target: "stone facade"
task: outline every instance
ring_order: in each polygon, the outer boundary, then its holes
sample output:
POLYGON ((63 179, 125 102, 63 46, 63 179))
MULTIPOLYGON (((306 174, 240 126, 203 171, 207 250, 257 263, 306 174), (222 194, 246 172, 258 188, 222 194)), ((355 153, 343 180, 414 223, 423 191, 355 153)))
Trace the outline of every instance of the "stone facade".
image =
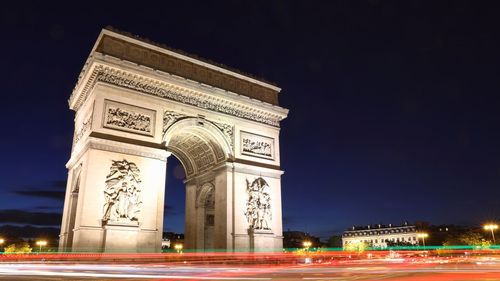
POLYGON ((289 112, 276 104, 280 89, 275 86, 127 35, 106 29, 101 33, 84 67, 69 101, 70 108, 75 111, 75 133, 71 158, 66 165, 69 173, 60 239, 60 250, 91 251, 161 251, 166 170, 168 159, 172 155, 180 160, 186 171, 186 203, 185 248, 202 250, 213 249, 280 249, 282 245, 281 198, 281 176, 279 146, 279 123, 289 112))
POLYGON ((350 243, 362 242, 366 243, 372 247, 384 248, 388 247, 388 243, 399 244, 418 245, 417 229, 416 226, 406 225, 400 226, 391 226, 393 225, 385 226, 380 225, 361 227, 354 227, 344 232, 342 236, 342 244, 344 248, 350 243))

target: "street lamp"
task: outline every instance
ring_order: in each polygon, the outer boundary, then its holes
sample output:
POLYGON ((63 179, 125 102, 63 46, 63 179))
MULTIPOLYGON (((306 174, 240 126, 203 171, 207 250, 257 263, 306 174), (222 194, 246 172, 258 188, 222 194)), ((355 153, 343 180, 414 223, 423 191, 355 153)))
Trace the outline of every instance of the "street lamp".
POLYGON ((308 249, 308 248, 312 246, 312 242, 308 241, 304 241, 303 244, 304 248, 308 249))
POLYGON ((423 245, 424 251, 425 249, 425 238, 429 237, 428 236, 428 234, 426 233, 417 233, 417 237, 420 238, 422 238, 423 245))
POLYGON ((183 247, 183 245, 181 244, 175 244, 174 247, 175 250, 179 253, 182 251, 183 247))
POLYGON ((41 241, 37 241, 36 244, 37 245, 40 247, 39 252, 43 251, 42 250, 42 246, 43 247, 47 245, 47 241, 43 240, 39 240, 41 241))
POLYGON ((0 238, 0 245, 3 245, 5 242, 6 241, 2 238, 0 238))
POLYGON ((488 225, 484 225, 484 230, 490 230, 491 232, 492 237, 493 241, 493 244, 496 244, 494 233, 494 231, 498 229, 499 226, 496 224, 486 224, 488 225))

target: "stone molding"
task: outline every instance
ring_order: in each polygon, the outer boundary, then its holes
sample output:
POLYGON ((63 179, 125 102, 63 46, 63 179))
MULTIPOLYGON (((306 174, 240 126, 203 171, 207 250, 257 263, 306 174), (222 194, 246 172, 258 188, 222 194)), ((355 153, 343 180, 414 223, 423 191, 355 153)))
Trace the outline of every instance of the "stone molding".
POLYGON ((257 176, 280 179, 281 177, 284 173, 285 172, 281 170, 277 170, 268 168, 258 167, 254 165, 250 165, 237 163, 231 163, 232 166, 234 170, 234 172, 241 173, 249 174, 257 176))
POLYGON ((143 146, 138 146, 119 142, 107 140, 93 138, 88 141, 88 148, 120 153, 132 155, 161 160, 162 161, 167 161, 168 156, 168 152, 164 151, 164 153, 153 152, 143 151, 145 150, 143 146))
POLYGON ((80 157, 89 149, 94 149, 131 155, 166 161, 171 154, 171 153, 164 150, 151 148, 147 148, 142 146, 125 143, 111 140, 102 139, 100 138, 90 137, 82 148, 76 152, 75 150, 66 165, 67 168, 71 168, 80 157))
POLYGON ((100 64, 91 69, 85 84, 81 90, 81 93, 77 94, 77 90, 74 91, 69 100, 69 104, 74 110, 78 110, 85 100, 97 82, 101 82, 137 91, 142 93, 159 97, 204 109, 226 114, 253 121, 273 126, 278 128, 280 122, 284 117, 277 114, 268 113, 261 110, 253 110, 246 106, 227 100, 221 98, 217 98, 209 95, 156 80, 100 64))

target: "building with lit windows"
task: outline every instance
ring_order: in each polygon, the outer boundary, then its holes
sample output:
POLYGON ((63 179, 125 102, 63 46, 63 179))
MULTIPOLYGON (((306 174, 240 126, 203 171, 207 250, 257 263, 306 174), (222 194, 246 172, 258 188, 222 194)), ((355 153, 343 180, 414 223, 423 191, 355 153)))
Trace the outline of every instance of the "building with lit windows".
POLYGON ((353 226, 351 229, 344 231, 342 238, 342 244, 344 248, 350 243, 358 243, 362 242, 366 243, 371 247, 375 247, 384 248, 393 245, 418 245, 417 227, 406 223, 401 226, 394 226, 390 223, 389 226, 379 224, 377 225, 371 225, 360 227, 353 226))

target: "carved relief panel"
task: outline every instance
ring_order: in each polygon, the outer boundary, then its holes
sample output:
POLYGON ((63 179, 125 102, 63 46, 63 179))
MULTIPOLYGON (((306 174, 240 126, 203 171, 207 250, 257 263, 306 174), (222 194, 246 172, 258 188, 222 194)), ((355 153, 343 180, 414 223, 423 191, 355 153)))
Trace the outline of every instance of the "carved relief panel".
POLYGON ((261 177, 260 177, 251 182, 246 179, 247 189, 247 200, 245 214, 250 229, 259 230, 271 230, 271 222, 272 218, 271 205, 271 197, 270 188, 266 181, 261 177))
POLYGON ((73 142, 73 145, 77 144, 83 137, 86 134, 91 130, 92 124, 92 112, 85 120, 84 122, 78 125, 76 125, 73 142))
POLYGON ((163 119, 163 127, 162 132, 163 130, 163 135, 165 135, 166 131, 177 121, 181 119, 187 117, 184 114, 173 111, 170 111, 168 110, 164 112, 163 119))
POLYGON ((112 101, 105 100, 103 124, 103 127, 113 129, 120 130, 143 135, 154 136, 155 120, 155 111, 135 106, 112 101))
POLYGON ((241 141, 240 146, 241 150, 241 154, 256 157, 274 160, 275 154, 275 150, 274 139, 269 137, 259 135, 246 132, 241 130, 241 141))
POLYGON ((110 171, 106 178, 105 184, 104 195, 105 199, 103 221, 109 223, 125 223, 138 224, 139 218, 141 211, 142 200, 141 195, 142 190, 140 186, 141 180, 139 176, 140 171, 135 163, 126 161, 128 160, 116 161, 113 160, 110 169, 110 171))

